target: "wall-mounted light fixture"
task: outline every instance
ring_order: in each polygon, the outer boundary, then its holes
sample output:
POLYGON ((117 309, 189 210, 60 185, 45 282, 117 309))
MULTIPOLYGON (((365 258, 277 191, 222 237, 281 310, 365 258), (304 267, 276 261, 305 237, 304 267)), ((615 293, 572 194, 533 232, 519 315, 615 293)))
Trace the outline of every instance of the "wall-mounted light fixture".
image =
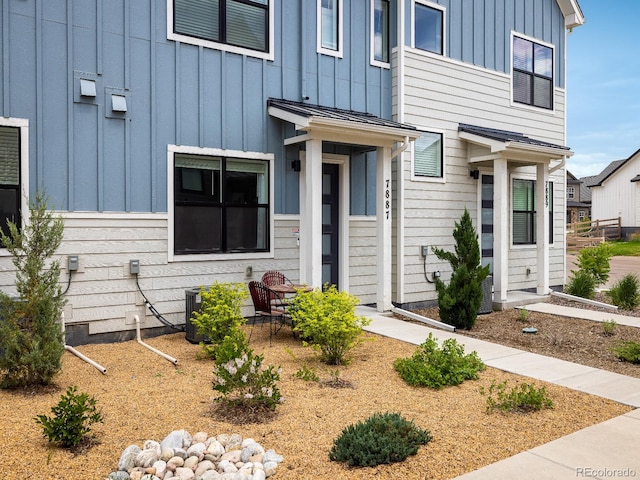
POLYGON ((301 160, 299 159, 294 159, 296 160, 292 160, 291 165, 292 170, 296 172, 300 172, 301 170, 301 160))
POLYGON ((479 170, 477 169, 473 170, 470 170, 469 175, 470 173, 470 178, 471 176, 474 180, 478 180, 479 178, 479 170))

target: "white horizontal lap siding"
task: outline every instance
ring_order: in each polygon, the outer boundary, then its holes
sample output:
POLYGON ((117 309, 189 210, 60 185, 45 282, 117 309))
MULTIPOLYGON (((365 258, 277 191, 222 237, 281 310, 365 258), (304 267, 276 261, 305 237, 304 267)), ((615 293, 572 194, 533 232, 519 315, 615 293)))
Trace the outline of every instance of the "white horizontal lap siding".
MULTIPOLYGON (((551 112, 511 105, 511 76, 454 61, 409 50, 406 55, 404 86, 404 122, 426 129, 430 128, 445 132, 445 183, 412 181, 410 155, 404 154, 405 233, 405 302, 437 299, 434 286, 425 280, 423 259, 419 254, 419 245, 437 246, 449 250, 454 248, 452 233, 455 223, 459 220, 466 206, 478 231, 478 182, 469 177, 468 144, 458 139, 458 124, 463 123, 520 132, 528 136, 564 145, 564 123, 565 97, 563 89, 555 89, 555 110, 551 112)), ((536 284, 536 250, 532 249, 510 249, 510 288, 534 288, 536 284), (530 276, 526 276, 527 264, 531 269, 530 276)), ((550 251, 551 284, 562 283, 555 281, 562 269, 561 241, 557 241, 550 251)), ((427 257, 427 272, 441 271, 443 280, 450 278, 450 266, 430 253, 427 257)), ((562 197, 556 194, 554 230, 565 224, 562 208, 562 197)), ((562 176, 553 175, 554 185, 561 185, 562 176)), ((563 234, 561 230, 556 230, 556 238, 563 234)))
POLYGON ((349 223, 349 253, 348 257, 349 265, 349 292, 359 298, 361 304, 370 304, 376 302, 377 280, 377 264, 376 227, 377 223, 374 217, 369 218, 359 217, 351 217, 349 223))
MULTIPOLYGON (((135 325, 130 320, 133 314, 138 314, 143 322, 143 328, 162 325, 148 311, 137 288, 135 275, 129 274, 129 260, 140 260, 139 284, 147 298, 162 315, 173 323, 183 323, 185 316, 185 290, 227 281, 246 283, 250 280, 259 280, 264 272, 271 269, 281 270, 295 282, 299 276, 299 248, 294 234, 299 226, 298 216, 281 216, 274 219, 274 253, 251 259, 241 259, 180 261, 180 256, 175 256, 173 262, 168 263, 167 214, 90 214, 62 213, 65 220, 64 240, 58 252, 61 265, 61 286, 66 289, 68 274, 66 268, 68 255, 78 255, 80 269, 72 274, 70 287, 66 297, 65 319, 69 323, 89 323, 90 334, 134 329, 135 325), (247 278, 245 274, 247 266, 253 267, 253 276, 247 278)), ((0 267, 0 287, 14 282, 14 273, 0 267)), ((243 313, 249 314, 250 300, 247 300, 243 313)))

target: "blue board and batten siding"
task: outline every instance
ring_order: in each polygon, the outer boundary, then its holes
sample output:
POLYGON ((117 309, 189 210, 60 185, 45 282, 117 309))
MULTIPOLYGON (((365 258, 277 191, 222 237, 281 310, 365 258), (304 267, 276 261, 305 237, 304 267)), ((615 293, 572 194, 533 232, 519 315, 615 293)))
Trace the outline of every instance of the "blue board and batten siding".
POLYGON ((271 97, 301 100, 307 96, 309 102, 373 113, 391 119, 391 79, 389 70, 369 65, 369 25, 370 9, 368 1, 344 1, 344 58, 316 54, 316 3, 296 1, 274 2, 275 43, 273 61, 167 40, 167 0, 20 0, 2 0, 3 80, 0 110, 3 116, 30 119, 31 178, 29 188, 32 192, 43 186, 58 209, 72 211, 119 212, 167 212, 167 144, 275 153, 275 213, 298 213, 298 175, 291 170, 282 142, 286 127, 266 113, 266 98, 271 97), (79 77, 96 79, 97 101, 75 100, 79 77), (128 112, 121 117, 110 117, 107 91, 126 95, 128 112))
MULTIPOLYGON (((565 19, 556 0, 428 0, 434 4, 438 4, 445 8, 445 55, 455 60, 504 73, 511 74, 511 31, 528 36, 555 46, 555 87, 565 88, 565 65, 564 61, 565 43, 565 19)), ((405 0, 405 24, 411 26, 413 0, 405 0)), ((406 47, 412 45, 411 29, 406 27, 404 38, 406 47)))

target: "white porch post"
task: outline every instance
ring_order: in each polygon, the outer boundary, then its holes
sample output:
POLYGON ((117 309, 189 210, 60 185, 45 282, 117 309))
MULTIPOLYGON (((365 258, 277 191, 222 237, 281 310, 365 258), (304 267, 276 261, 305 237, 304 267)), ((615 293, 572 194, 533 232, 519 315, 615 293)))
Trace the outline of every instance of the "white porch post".
POLYGON ((549 291, 549 198, 548 193, 549 169, 547 163, 541 163, 537 165, 536 174, 536 235, 537 257, 537 295, 546 295, 549 291))
POLYGON ((307 140, 306 145, 306 152, 305 161, 301 164, 300 203, 300 278, 301 282, 315 288, 322 286, 322 150, 322 140, 307 140))
POLYGON ((510 203, 509 198, 509 189, 507 159, 496 159, 494 162, 494 272, 494 293, 498 298, 499 301, 507 301, 508 277, 508 259, 509 237, 509 207, 510 203))
POLYGON ((392 306, 391 299, 392 294, 391 289, 392 243, 391 174, 391 147, 378 147, 377 151, 376 190, 376 209, 377 229, 376 233, 377 277, 377 310, 381 312, 390 310, 392 306))

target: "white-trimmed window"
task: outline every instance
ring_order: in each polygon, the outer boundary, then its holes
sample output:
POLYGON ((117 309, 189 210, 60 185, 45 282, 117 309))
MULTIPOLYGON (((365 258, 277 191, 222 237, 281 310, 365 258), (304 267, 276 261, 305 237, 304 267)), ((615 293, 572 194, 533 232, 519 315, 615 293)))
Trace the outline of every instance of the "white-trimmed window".
POLYGON ((389 33, 390 21, 390 6, 388 0, 371 0, 371 64, 388 68, 390 63, 389 33))
POLYGON ((578 219, 579 221, 583 221, 586 217, 586 212, 583 210, 579 210, 578 213, 578 219))
POLYGON ((174 255, 239 253, 252 252, 268 252, 270 248, 270 168, 270 160, 263 154, 250 155, 232 151, 208 151, 200 153, 197 149, 173 152, 173 251, 174 255))
POLYGON ((169 39, 202 46, 268 59, 272 59, 273 29, 273 0, 167 0, 168 22, 167 30, 169 39))
POLYGON ((22 226, 21 211, 28 212, 26 203, 28 178, 28 124, 27 120, 7 118, 0 118, 0 230, 8 235, 7 220, 13 221, 19 228, 22 226))
MULTIPOLYGON (((536 181, 525 179, 513 179, 512 200, 512 236, 514 245, 531 245, 536 244, 536 181)), ((549 243, 553 244, 553 182, 548 182, 547 200, 549 208, 549 243)))
POLYGON ((413 28, 413 45, 415 48, 441 55, 445 54, 444 53, 445 23, 444 18, 445 10, 442 6, 420 0, 414 0, 412 10, 413 20, 412 24, 413 28))
POLYGON ((413 146, 412 171, 412 177, 415 179, 439 179, 443 178, 443 156, 444 149, 442 133, 424 131, 414 142, 413 146))
POLYGON ((567 187, 567 198, 570 199, 574 199, 575 197, 575 187, 571 186, 567 187))
POLYGON ((324 54, 338 57, 342 57, 343 29, 343 0, 317 0, 317 15, 318 23, 317 30, 318 34, 317 38, 318 52, 324 54))
POLYGON ((513 102, 546 109, 553 109, 553 91, 554 51, 552 47, 520 36, 512 35, 512 50, 513 54, 512 69, 513 67, 512 78, 513 102))

